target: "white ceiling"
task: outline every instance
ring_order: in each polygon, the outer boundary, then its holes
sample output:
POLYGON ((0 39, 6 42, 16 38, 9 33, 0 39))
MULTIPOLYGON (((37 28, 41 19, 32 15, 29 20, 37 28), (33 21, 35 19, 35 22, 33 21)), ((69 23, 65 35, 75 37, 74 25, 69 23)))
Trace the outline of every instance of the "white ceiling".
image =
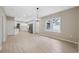
MULTIPOLYGON (((3 8, 7 16, 18 17, 23 18, 23 17, 27 19, 31 18, 35 18, 37 13, 36 8, 38 7, 36 6, 4 6, 3 8)), ((38 6, 39 8, 39 17, 47 16, 47 15, 51 14, 65 10, 71 8, 75 7, 73 6, 38 6)))

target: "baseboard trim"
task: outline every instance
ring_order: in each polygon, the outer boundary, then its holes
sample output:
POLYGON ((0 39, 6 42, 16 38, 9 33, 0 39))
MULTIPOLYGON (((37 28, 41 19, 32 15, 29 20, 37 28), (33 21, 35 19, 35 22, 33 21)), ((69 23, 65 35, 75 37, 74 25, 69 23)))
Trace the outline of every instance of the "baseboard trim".
POLYGON ((55 38, 44 35, 39 34, 41 35, 39 36, 44 36, 50 38, 60 40, 68 42, 75 44, 77 44, 79 43, 74 41, 63 39, 65 38, 55 38))
POLYGON ((69 40, 64 39, 60 38, 58 39, 61 40, 72 43, 74 44, 78 44, 78 42, 76 42, 69 40))

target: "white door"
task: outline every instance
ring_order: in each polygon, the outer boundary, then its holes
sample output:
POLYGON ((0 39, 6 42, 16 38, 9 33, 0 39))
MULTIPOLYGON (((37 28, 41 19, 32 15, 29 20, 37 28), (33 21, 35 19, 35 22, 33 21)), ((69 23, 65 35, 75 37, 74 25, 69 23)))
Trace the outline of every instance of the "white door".
POLYGON ((2 31, 3 27, 2 23, 3 25, 2 16, 0 16, 0 50, 2 46, 2 45, 3 33, 3 29, 2 31))

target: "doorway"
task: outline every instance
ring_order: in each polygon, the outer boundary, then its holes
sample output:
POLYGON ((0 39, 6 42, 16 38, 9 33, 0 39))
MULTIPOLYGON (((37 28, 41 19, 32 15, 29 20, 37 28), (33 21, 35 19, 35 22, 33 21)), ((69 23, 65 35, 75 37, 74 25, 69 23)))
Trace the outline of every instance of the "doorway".
POLYGON ((33 24, 29 24, 29 32, 32 33, 33 33, 33 24))

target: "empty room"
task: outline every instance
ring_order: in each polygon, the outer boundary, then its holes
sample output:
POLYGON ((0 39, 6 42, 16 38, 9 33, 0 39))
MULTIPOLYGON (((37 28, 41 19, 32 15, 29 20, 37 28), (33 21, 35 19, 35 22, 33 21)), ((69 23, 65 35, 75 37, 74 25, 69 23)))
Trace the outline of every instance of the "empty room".
POLYGON ((0 6, 0 53, 78 53, 78 48, 79 32, 79 7, 77 6, 0 6))

